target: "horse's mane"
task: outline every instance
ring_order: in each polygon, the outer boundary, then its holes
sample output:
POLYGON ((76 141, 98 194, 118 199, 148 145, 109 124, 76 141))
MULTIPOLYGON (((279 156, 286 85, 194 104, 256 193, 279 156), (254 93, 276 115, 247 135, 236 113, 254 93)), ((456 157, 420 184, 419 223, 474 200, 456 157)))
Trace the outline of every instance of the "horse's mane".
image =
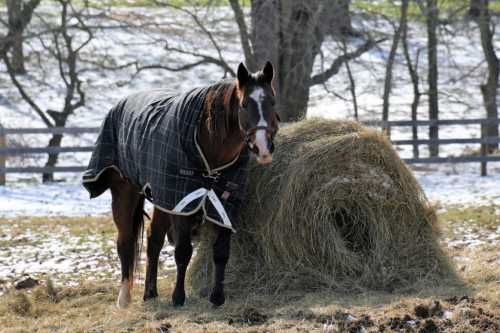
POLYGON ((237 97, 239 92, 236 80, 224 80, 209 86, 204 105, 204 109, 207 128, 211 138, 220 143, 224 141, 234 128, 239 126, 238 121, 238 99, 237 97))

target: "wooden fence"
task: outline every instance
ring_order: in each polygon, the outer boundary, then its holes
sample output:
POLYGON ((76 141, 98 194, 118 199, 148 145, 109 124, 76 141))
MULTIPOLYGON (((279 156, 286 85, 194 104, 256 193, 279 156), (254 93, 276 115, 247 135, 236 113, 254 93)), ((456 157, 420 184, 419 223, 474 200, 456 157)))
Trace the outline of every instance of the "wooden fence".
MULTIPOLYGON (((5 184, 5 174, 10 173, 41 173, 64 172, 81 172, 85 170, 85 165, 46 167, 18 167, 6 166, 7 156, 35 154, 91 152, 94 146, 60 147, 7 147, 7 135, 45 134, 63 134, 74 135, 98 133, 99 128, 90 127, 44 128, 0 128, 0 185, 5 184)), ((481 144, 480 154, 467 156, 427 157, 416 157, 402 159, 407 163, 411 164, 454 163, 467 163, 472 162, 481 163, 481 175, 487 175, 487 162, 500 162, 500 155, 487 155, 485 147, 489 144, 500 144, 500 137, 484 137, 480 138, 463 138, 400 140, 391 140, 395 146, 410 146, 417 147, 432 144, 442 145, 455 144, 481 144)), ((448 119, 442 120, 398 121, 381 122, 377 121, 367 121, 362 123, 368 126, 375 126, 390 129, 396 127, 446 126, 455 125, 485 125, 500 124, 500 119, 448 119)))

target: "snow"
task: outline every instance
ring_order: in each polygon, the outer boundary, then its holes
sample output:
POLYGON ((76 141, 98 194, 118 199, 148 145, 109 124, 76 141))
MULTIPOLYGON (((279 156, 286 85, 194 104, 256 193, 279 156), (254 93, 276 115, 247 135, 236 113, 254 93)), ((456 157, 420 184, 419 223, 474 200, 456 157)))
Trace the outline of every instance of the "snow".
MULTIPOLYGON (((23 274, 54 274, 67 280, 69 275, 84 271, 94 278, 102 278, 110 273, 117 282, 118 260, 114 250, 111 258, 106 250, 114 244, 111 239, 100 239, 96 236, 68 237, 66 226, 57 226, 54 230, 30 229, 18 236, 9 224, 0 225, 0 241, 18 241, 15 252, 0 246, 0 279, 14 279, 23 274)), ((139 24, 139 17, 151 24, 134 32, 128 30, 111 28, 97 31, 94 39, 82 55, 84 59, 95 61, 107 59, 107 65, 119 65, 135 61, 145 64, 161 63, 176 66, 195 60, 192 56, 165 52, 164 47, 167 39, 170 46, 186 49, 194 48, 211 55, 215 54, 208 39, 202 38, 198 28, 187 18, 179 20, 184 14, 168 9, 134 9, 114 9, 111 15, 117 19, 127 19, 139 24)), ((80 64, 87 97, 86 106, 78 110, 69 120, 69 126, 99 126, 108 109, 125 95, 138 91, 161 87, 181 91, 221 79, 225 75, 218 66, 209 65, 175 73, 159 70, 147 70, 136 75, 133 67, 115 71, 98 69, 90 62, 80 64)), ((40 175, 8 175, 7 186, 0 186, 0 218, 16 218, 22 223, 27 216, 66 216, 70 217, 110 215, 111 200, 109 192, 91 201, 79 182, 80 174, 57 174, 62 183, 40 184, 40 175)), ((484 109, 479 87, 485 76, 485 67, 476 29, 463 22, 449 39, 443 34, 438 54, 440 73, 440 118, 447 119, 484 117, 484 109)), ((461 206, 500 205, 500 163, 489 163, 489 176, 480 178, 478 164, 447 165, 416 167, 414 173, 430 201, 442 207, 461 206)), ((350 64, 356 80, 360 120, 381 119, 382 85, 390 42, 388 40, 350 64)), ((25 51, 30 54, 29 75, 19 78, 43 109, 59 109, 61 105, 63 86, 54 61, 43 49, 39 41, 31 40, 25 51), (36 52, 43 59, 40 63, 33 59, 36 52)), ((343 69, 323 86, 314 86, 311 91, 308 116, 341 119, 353 119, 346 69, 343 69)), ((0 63, 0 123, 6 127, 44 127, 43 123, 20 98, 0 63)), ((242 60, 237 31, 228 8, 224 10, 219 7, 207 23, 232 69, 242 60)), ((410 120, 410 104, 412 100, 412 91, 407 71, 402 58, 398 55, 394 69, 394 86, 391 98, 391 120, 410 120)), ((440 138, 471 138, 480 136, 480 125, 441 127, 440 138)), ((9 145, 28 146, 46 145, 50 136, 36 135, 9 136, 9 145)), ((410 31, 412 60, 425 42, 425 27, 413 22, 410 31)), ((479 246, 485 238, 476 237, 473 230, 463 229, 464 238, 448 240, 451 246, 479 246)), ((89 153, 61 154, 59 165, 83 165, 88 162, 89 153)), ((11 166, 43 165, 44 159, 37 155, 8 158, 11 166)), ((444 156, 468 153, 477 149, 477 145, 447 145, 440 148, 444 156)), ((385 20, 360 22, 354 17, 354 25, 363 26, 373 32, 393 29, 385 20)), ((326 65, 341 52, 335 40, 327 40, 322 47, 326 65)), ((65 136, 63 145, 92 145, 96 135, 65 136)), ((409 139, 411 134, 408 128, 396 128, 392 133, 394 139, 409 139)), ((172 248, 167 246, 162 253, 168 267, 173 267, 172 248)), ((419 119, 427 119, 427 101, 424 93, 419 110, 419 119)), ((411 147, 397 148, 402 157, 411 157, 411 147)), ((425 73, 425 52, 421 52, 420 73, 425 73)), ((500 228, 486 240, 498 242, 500 228)), ((53 11, 53 5, 43 5, 41 11, 47 14, 53 11)), ((420 127, 419 138, 427 138, 426 127, 420 127)), ((319 59, 314 66, 316 73, 323 68, 319 59)), ((425 92, 426 77, 422 74, 421 91, 425 92)), ((500 48, 500 34, 495 34, 495 44, 500 48)), ((427 147, 422 147, 421 156, 427 156, 427 147)), ((334 330, 330 324, 324 331, 334 330)), ((108 25, 119 25, 118 21, 108 25)), ((202 13, 206 19, 209 13, 202 13)))
MULTIPOLYGON (((44 184, 34 183, 10 182, 5 186, 0 186, 0 217, 31 216, 93 216, 110 213, 111 201, 109 191, 97 198, 90 200, 87 192, 83 186, 77 182, 44 184)), ((474 206, 500 204, 500 171, 485 177, 480 177, 477 170, 466 170, 452 175, 447 171, 438 169, 430 171, 415 171, 415 175, 431 202, 445 207, 454 205, 467 206, 474 206)))
POLYGON ((110 212, 110 207, 111 195, 107 192, 98 198, 93 200, 89 200, 89 196, 81 184, 67 184, 63 183, 43 184, 34 184, 12 183, 5 186, 0 186, 0 216, 6 217, 23 216, 49 216, 53 215, 66 216, 75 216, 98 215, 110 212))
MULTIPOLYGON (((0 242, 8 240, 11 246, 0 246, 0 295, 5 289, 5 282, 11 283, 25 275, 34 276, 41 280, 49 278, 55 282, 67 285, 71 285, 82 280, 96 280, 111 279, 118 282, 120 271, 118 257, 115 250, 115 240, 108 235, 96 233, 79 235, 71 234, 69 228, 64 225, 36 225, 36 231, 28 228, 19 233, 11 224, 1 224, 0 229, 0 242)), ((176 266, 172 246, 168 245, 163 248, 160 261, 161 267, 171 270, 176 266)), ((139 271, 135 278, 139 281, 143 281, 144 277, 143 271, 139 271)), ((144 250, 139 264, 144 267, 146 255, 144 250)), ((18 226, 31 222, 20 218, 18 226)))
MULTIPOLYGON (((200 66, 187 71, 173 72, 158 70, 143 71, 136 75, 134 66, 114 71, 97 68, 94 63, 104 61, 108 66, 117 65, 138 61, 142 64, 166 64, 175 67, 197 59, 190 55, 164 51, 164 45, 185 50, 195 49, 205 54, 216 55, 215 50, 207 38, 200 38, 199 28, 184 13, 169 9, 134 8, 123 9, 115 8, 108 14, 116 20, 126 20, 139 25, 147 23, 144 27, 133 30, 116 28, 120 21, 105 22, 109 28, 96 31, 95 37, 81 55, 85 61, 80 64, 86 97, 86 105, 69 118, 69 126, 99 126, 105 114, 120 98, 136 91, 162 87, 177 91, 182 91, 218 80, 224 76, 223 70, 214 65, 200 66)), ((444 119, 484 117, 484 109, 479 87, 484 79, 486 67, 481 49, 477 44, 478 38, 477 29, 468 23, 461 23, 454 26, 453 39, 442 33, 438 56, 440 75, 440 117, 444 119)), ((385 74, 385 63, 391 44, 389 39, 350 64, 356 81, 360 120, 381 119, 383 79, 385 74)), ((30 94, 43 109, 60 109, 64 87, 56 69, 56 63, 44 49, 38 39, 28 41, 26 53, 34 55, 28 65, 29 75, 19 78, 28 88, 30 94), (40 63, 32 59, 37 52, 44 61, 40 63)), ((324 85, 314 86, 311 90, 308 116, 342 119, 353 118, 346 70, 343 66, 340 71, 324 85)), ((43 123, 21 99, 5 73, 4 65, 0 63, 0 123, 6 127, 44 127, 43 123)), ((238 34, 230 9, 218 7, 217 11, 204 11, 200 12, 221 48, 222 55, 234 69, 242 59, 238 34)), ((393 91, 391 97, 391 120, 409 119, 412 99, 412 88, 403 58, 399 55, 395 62, 393 91)), ((446 126, 440 129, 440 138, 476 138, 480 136, 480 125, 446 126)), ((313 67, 318 73, 342 52, 336 41, 328 39, 322 46, 325 63, 318 59, 313 67)), ((423 24, 413 23, 409 31, 410 47, 414 60, 418 49, 425 46, 426 36, 423 24)), ((384 20, 370 20, 353 17, 354 25, 374 32, 391 30, 391 25, 384 20)), ((36 146, 48 142, 49 136, 9 136, 12 144, 36 146)), ((443 155, 458 155, 477 149, 479 145, 446 145, 441 147, 443 155)), ((89 135, 65 136, 63 145, 91 145, 96 136, 89 135)), ((61 154, 61 165, 84 164, 88 158, 88 154, 61 154)), ((38 157, 11 158, 10 165, 40 165, 44 160, 38 157)), ((426 53, 421 51, 420 57, 421 91, 425 92, 426 53)), ((394 128, 393 139, 408 139, 411 134, 408 128, 394 128)), ((427 101, 424 93, 419 110, 419 119, 427 119, 427 101)), ((399 150, 403 157, 411 156, 411 146, 406 146, 399 150)), ((46 14, 54 11, 53 5, 43 5, 39 11, 46 14)), ((419 138, 427 138, 427 127, 419 127, 419 138)), ((500 48, 500 34, 495 34, 495 42, 500 48)), ((421 156, 427 156, 427 148, 421 146, 421 156)), ((9 179, 18 180, 20 175, 8 175, 9 179)), ((35 17, 33 30, 40 24, 35 17)), ((361 42, 353 41, 351 49, 361 42)))
POLYGON ((464 206, 496 205, 500 205, 500 172, 496 169, 487 176, 483 177, 479 176, 479 167, 477 166, 475 171, 462 168, 460 171, 455 170, 454 174, 450 174, 449 172, 436 170, 424 172, 414 172, 417 178, 431 202, 445 206, 457 205, 464 206))

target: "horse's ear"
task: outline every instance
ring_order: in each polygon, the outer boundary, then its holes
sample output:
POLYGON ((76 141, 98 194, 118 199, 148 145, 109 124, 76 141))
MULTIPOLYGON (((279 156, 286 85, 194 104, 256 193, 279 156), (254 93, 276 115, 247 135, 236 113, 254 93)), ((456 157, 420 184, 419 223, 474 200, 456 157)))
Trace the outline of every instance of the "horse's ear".
POLYGON ((249 79, 249 73, 247 69, 243 63, 240 63, 237 70, 237 78, 240 86, 245 86, 249 79))
POLYGON ((273 79, 274 75, 274 69, 272 63, 269 61, 267 61, 266 64, 265 63, 262 73, 263 71, 263 78, 264 82, 269 83, 271 83, 273 79))

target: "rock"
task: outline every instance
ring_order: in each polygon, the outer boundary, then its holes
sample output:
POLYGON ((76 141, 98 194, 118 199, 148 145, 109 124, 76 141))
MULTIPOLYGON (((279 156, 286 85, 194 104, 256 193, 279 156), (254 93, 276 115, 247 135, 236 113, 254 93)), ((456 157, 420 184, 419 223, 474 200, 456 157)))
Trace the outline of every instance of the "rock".
POLYGON ((161 324, 158 330, 159 333, 167 333, 171 331, 169 330, 173 327, 172 326, 169 322, 165 322, 161 324))
POLYGON ((465 295, 463 296, 459 299, 459 303, 474 303, 474 299, 469 297, 470 296, 465 295))
POLYGON ((443 309, 439 301, 434 301, 434 303, 432 307, 430 309, 430 314, 431 316, 435 316, 442 317, 444 313, 443 309))
POLYGON ((439 329, 436 324, 433 320, 429 319, 430 320, 426 320, 423 326, 418 332, 421 333, 435 333, 439 332, 439 329))
POLYGON ((16 283, 15 284, 15 289, 19 290, 23 289, 27 289, 32 288, 39 285, 39 281, 30 277, 28 277, 16 283))
POLYGON ((426 318, 430 317, 430 314, 429 309, 427 306, 423 305, 416 305, 414 309, 415 314, 417 317, 425 319, 426 318))
POLYGON ((451 319, 453 316, 453 312, 451 311, 445 310, 443 314, 444 318, 447 319, 451 319))
POLYGON ((413 319, 410 315, 406 314, 405 314, 403 318, 403 320, 407 322, 409 321, 413 321, 413 319))
POLYGON ((445 299, 445 301, 453 305, 456 305, 458 303, 458 299, 457 296, 455 296, 445 299))

